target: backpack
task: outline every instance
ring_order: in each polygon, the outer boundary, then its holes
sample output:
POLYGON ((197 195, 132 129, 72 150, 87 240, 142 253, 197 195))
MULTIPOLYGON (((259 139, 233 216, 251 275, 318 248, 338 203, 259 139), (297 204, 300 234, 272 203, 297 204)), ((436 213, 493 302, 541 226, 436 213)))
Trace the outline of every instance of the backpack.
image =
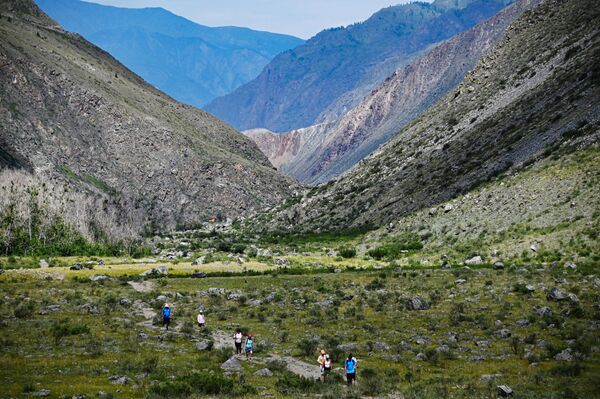
POLYGON ((331 368, 331 360, 326 358, 324 363, 324 367, 326 370, 330 370, 331 368))
POLYGON ((253 346, 253 339, 248 338, 246 342, 246 348, 252 348, 253 346))
POLYGON ((171 312, 170 308, 164 308, 163 311, 163 316, 167 318, 170 318, 170 314, 171 312))
POLYGON ((355 373, 355 369, 356 361, 353 359, 348 360, 348 358, 345 363, 346 365, 346 372, 350 374, 355 373))

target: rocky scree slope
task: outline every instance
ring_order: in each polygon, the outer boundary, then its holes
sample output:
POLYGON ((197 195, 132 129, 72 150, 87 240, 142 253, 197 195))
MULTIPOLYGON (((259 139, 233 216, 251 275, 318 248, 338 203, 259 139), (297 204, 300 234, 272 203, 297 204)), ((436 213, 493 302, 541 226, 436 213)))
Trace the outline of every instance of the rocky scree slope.
POLYGON ((303 182, 312 184, 325 182, 343 173, 369 154, 459 84, 469 70, 473 69, 481 57, 493 48, 502 38, 507 27, 524 11, 538 4, 542 0, 525 0, 515 2, 491 18, 437 46, 407 66, 402 67, 366 96, 360 104, 351 110, 337 122, 294 131, 277 135, 269 132, 257 132, 249 135, 280 171, 294 177, 303 182), (314 135, 315 130, 320 131, 319 135, 314 135), (308 134, 308 139, 302 136, 308 134))
POLYGON ((587 147, 598 140, 600 113, 600 55, 598 19, 600 12, 592 0, 550 0, 525 13, 513 23, 496 49, 481 60, 475 70, 469 73, 458 88, 396 135, 393 139, 370 157, 362 161, 344 177, 313 190, 265 216, 265 220, 270 220, 269 228, 307 230, 322 229, 337 230, 350 227, 381 226, 411 212, 449 200, 506 171, 532 162, 563 147, 576 148, 587 147))
POLYGON ((457 3, 442 2, 438 0, 432 4, 424 3, 414 3, 385 8, 364 22, 343 28, 330 29, 320 33, 301 46, 281 54, 268 64, 258 77, 230 94, 212 101, 205 109, 242 130, 264 128, 277 132, 283 132, 305 127, 318 123, 334 121, 357 104, 372 88, 386 79, 393 71, 430 46, 455 35, 494 15, 511 0, 468 0, 457 3))
POLYGON ((131 213, 141 208, 157 228, 166 230, 181 226, 193 225, 212 217, 238 217, 280 202, 290 191, 290 181, 276 172, 254 143, 219 120, 197 109, 177 102, 147 84, 106 53, 75 34, 65 33, 30 1, 14 0, 1 2, 0 37, 0 139, 2 150, 2 167, 22 168, 89 193, 126 199, 131 213))
POLYGON ((227 94, 258 76, 266 64, 278 54, 304 43, 300 38, 236 27, 209 27, 200 25, 160 8, 135 9, 112 7, 75 0, 37 0, 37 4, 67 30, 81 34, 90 41, 108 52, 133 71, 150 83, 180 101, 200 107, 217 97, 227 94))

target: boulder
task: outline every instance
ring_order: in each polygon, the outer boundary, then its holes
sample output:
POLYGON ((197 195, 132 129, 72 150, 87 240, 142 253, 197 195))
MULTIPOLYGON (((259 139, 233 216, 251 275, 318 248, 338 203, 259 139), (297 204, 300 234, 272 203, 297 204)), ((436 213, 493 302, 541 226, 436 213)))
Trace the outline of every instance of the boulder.
POLYGON ((78 271, 83 270, 84 266, 79 263, 76 264, 70 267, 70 270, 78 271))
POLYGON ((538 315, 541 316, 550 316, 552 313, 552 309, 546 306, 540 307, 535 307, 534 305, 533 310, 533 312, 538 315))
POLYGON ((513 391, 509 386, 505 385, 500 385, 496 388, 498 388, 498 395, 502 397, 508 397, 513 395, 513 391))
POLYGON ((207 273, 201 272, 193 272, 191 276, 193 277, 191 278, 204 278, 208 277, 207 273))
POLYGON ((493 264, 493 269, 496 270, 500 270, 504 269, 505 266, 503 262, 498 261, 493 264))
POLYGON ((570 269, 574 270, 577 269, 577 265, 573 262, 567 262, 564 264, 564 268, 570 269))
POLYGON ((413 296, 407 300, 407 308, 410 310, 426 310, 430 308, 430 305, 423 299, 417 296, 413 296))
POLYGON ((208 289, 208 294, 212 296, 221 296, 225 294, 225 290, 226 289, 213 287, 208 289))
POLYGON ((196 344, 196 349, 199 351, 204 351, 209 350, 212 348, 213 344, 212 342, 204 340, 200 341, 199 340, 196 344))
POLYGON ((111 376, 108 378, 111 383, 115 385, 127 385, 133 381, 129 378, 130 377, 124 376, 114 375, 116 376, 111 376))
POLYGON ((5 270, 1 268, 0 269, 0 274, 1 276, 4 272, 5 274, 5 270))
POLYGON ((105 261, 101 259, 97 261, 98 265, 105 265, 105 261))
POLYGON ((415 358, 416 361, 426 361, 428 359, 426 354, 425 354, 421 352, 417 354, 415 358))
POLYGON ((572 352, 570 348, 567 348, 554 356, 554 359, 558 361, 564 361, 569 362, 573 361, 574 358, 572 352))
POLYGON ((42 268, 48 268, 49 266, 49 264, 47 260, 43 259, 42 258, 39 262, 39 267, 42 268))
POLYGON ((355 352, 357 349, 357 345, 354 343, 350 343, 346 344, 339 344, 336 348, 344 352, 355 352))
POLYGON ((130 299, 126 298, 121 298, 119 302, 121 306, 129 306, 133 303, 132 302, 130 299))
POLYGON ((168 270, 167 266, 163 265, 160 265, 158 268, 158 273, 163 275, 167 275, 168 274, 168 270))
POLYGON ((547 300, 552 301, 561 301, 567 299, 567 297, 566 293, 558 288, 554 287, 548 292, 547 296, 547 300))
POLYGON ((275 265, 282 266, 288 266, 289 264, 289 260, 285 258, 275 258, 274 261, 275 265))
POLYGON ((45 397, 50 396, 51 392, 51 391, 47 389, 43 389, 41 390, 35 391, 31 393, 31 396, 40 397, 45 397))
POLYGON ((455 284, 459 285, 463 284, 467 282, 467 280, 463 279, 457 279, 455 282, 455 284))
POLYGON ((101 313, 100 309, 95 305, 89 303, 83 304, 85 305, 80 306, 81 311, 88 314, 94 314, 96 315, 101 313))
POLYGON ((443 207, 443 211, 446 213, 447 213, 453 210, 453 206, 451 204, 447 204, 443 207))
POLYGON ((254 375, 261 377, 270 377, 273 375, 272 371, 267 368, 263 368, 255 372, 254 375))
POLYGON ((239 361, 236 357, 232 356, 225 362, 219 367, 226 372, 234 373, 242 371, 242 367, 240 362, 239 361))
POLYGON ((498 336, 503 339, 506 339, 512 336, 511 332, 508 329, 502 329, 494 332, 494 334, 498 336))
POLYGON ((108 279, 109 277, 105 275, 100 275, 96 274, 96 275, 91 276, 88 278, 92 281, 100 281, 108 279))
POLYGON ((481 256, 476 256, 474 257, 464 261, 464 263, 469 266, 475 265, 479 265, 483 264, 483 260, 481 256))
POLYGON ((230 293, 227 297, 228 300, 235 300, 235 301, 239 300, 244 296, 240 293, 230 293))

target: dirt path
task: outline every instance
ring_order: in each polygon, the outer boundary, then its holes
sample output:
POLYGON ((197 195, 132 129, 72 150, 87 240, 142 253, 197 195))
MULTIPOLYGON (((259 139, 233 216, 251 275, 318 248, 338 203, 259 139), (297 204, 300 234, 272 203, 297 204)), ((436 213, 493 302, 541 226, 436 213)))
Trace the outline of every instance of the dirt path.
MULTIPOLYGON (((281 356, 274 354, 266 358, 253 358, 252 362, 263 363, 267 363, 276 361, 285 363, 288 371, 305 378, 314 379, 320 379, 320 370, 318 365, 314 365, 294 358, 290 356, 281 356)), ((228 333, 221 331, 214 331, 213 333, 214 349, 229 348, 233 350, 234 346, 232 337, 228 333)), ((245 356, 238 356, 238 360, 245 360, 245 356)))

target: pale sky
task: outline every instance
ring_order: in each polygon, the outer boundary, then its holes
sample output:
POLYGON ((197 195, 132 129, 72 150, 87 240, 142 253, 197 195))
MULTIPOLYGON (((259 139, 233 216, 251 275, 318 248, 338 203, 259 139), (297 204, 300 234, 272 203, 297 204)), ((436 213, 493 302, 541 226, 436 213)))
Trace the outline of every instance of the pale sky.
POLYGON ((85 0, 91 2, 122 7, 138 8, 147 7, 162 7, 176 14, 201 24, 211 26, 236 26, 247 27, 258 30, 289 34, 307 39, 324 29, 333 27, 344 26, 365 20, 375 12, 384 7, 409 2, 409 0, 85 0))

